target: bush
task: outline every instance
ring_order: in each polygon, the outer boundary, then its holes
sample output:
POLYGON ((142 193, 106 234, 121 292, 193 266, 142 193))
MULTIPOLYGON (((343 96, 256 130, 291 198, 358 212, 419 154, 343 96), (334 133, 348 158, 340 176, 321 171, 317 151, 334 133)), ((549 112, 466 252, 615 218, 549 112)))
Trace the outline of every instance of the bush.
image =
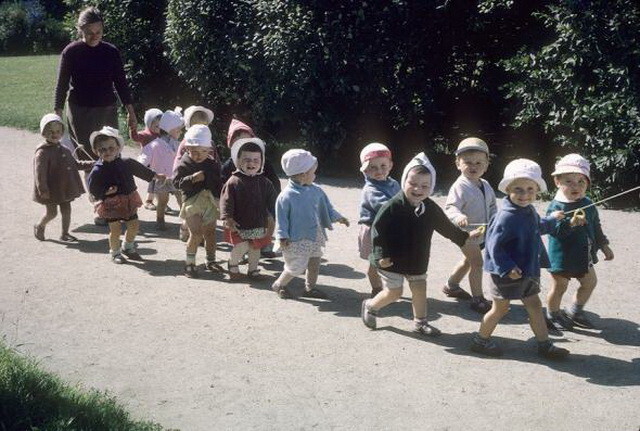
POLYGON ((62 49, 69 39, 61 21, 51 14, 37 1, 15 1, 0 3, 0 54, 6 55, 11 54, 38 54, 56 52, 62 49))

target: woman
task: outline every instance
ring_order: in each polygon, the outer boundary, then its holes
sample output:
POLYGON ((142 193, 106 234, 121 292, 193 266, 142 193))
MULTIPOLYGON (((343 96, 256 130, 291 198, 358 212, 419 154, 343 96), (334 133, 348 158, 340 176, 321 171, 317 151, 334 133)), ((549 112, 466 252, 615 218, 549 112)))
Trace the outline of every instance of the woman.
POLYGON ((97 159, 91 148, 88 136, 94 131, 99 130, 105 125, 118 128, 117 98, 114 89, 128 112, 127 120, 130 127, 136 127, 137 121, 132 103, 132 97, 126 79, 122 61, 119 51, 114 45, 102 41, 103 33, 103 20, 99 10, 94 7, 88 7, 80 13, 77 24, 80 40, 72 42, 62 51, 55 94, 55 113, 61 116, 68 95, 68 101, 66 113, 69 133, 76 146, 83 147, 77 152, 80 159, 97 159))

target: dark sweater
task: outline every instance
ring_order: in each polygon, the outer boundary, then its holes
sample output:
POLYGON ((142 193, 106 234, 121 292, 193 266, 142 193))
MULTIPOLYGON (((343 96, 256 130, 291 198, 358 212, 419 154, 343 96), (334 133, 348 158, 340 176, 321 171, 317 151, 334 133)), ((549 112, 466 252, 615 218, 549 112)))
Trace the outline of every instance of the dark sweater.
POLYGON ((223 187, 220 200, 221 219, 233 218, 239 225, 239 229, 251 229, 263 227, 267 227, 267 218, 270 213, 272 217, 275 217, 275 202, 277 195, 272 184, 267 178, 262 175, 248 176, 240 172, 235 172, 223 187))
MULTIPOLYGON (((280 193, 281 189, 280 181, 272 165, 267 161, 265 161, 264 169, 262 175, 266 177, 270 181, 274 187, 276 193, 280 193)), ((221 173, 223 183, 225 183, 231 176, 236 169, 236 167, 231 158, 223 163, 221 173)))
POLYGON ((423 274, 427 271, 430 255, 431 240, 434 230, 459 246, 463 246, 469 234, 451 223, 441 208, 429 198, 424 200, 425 210, 420 216, 416 216, 416 207, 412 206, 401 191, 383 205, 380 209, 375 218, 371 229, 373 250, 370 256, 370 263, 377 268, 396 273, 411 275, 423 274), (393 265, 387 268, 381 268, 377 261, 383 258, 390 258, 393 265))
POLYGON ((133 159, 117 157, 113 162, 105 162, 101 159, 97 161, 87 178, 87 182, 90 194, 97 200, 102 200, 106 198, 105 192, 112 186, 117 186, 117 192, 108 196, 123 195, 127 195, 138 189, 133 178, 136 176, 148 182, 154 178, 155 174, 153 171, 133 159))
POLYGON ((114 91, 114 87, 123 105, 132 103, 132 98, 127 83, 120 53, 114 45, 101 41, 96 47, 92 47, 81 41, 75 41, 66 46, 61 55, 55 94, 54 109, 60 109, 64 107, 67 91, 69 91, 69 102, 79 106, 88 107, 101 107, 114 105, 117 99, 114 91))
POLYGON ((196 163, 187 152, 182 157, 174 173, 173 183, 175 187, 181 191, 185 200, 196 195, 201 191, 206 189, 211 191, 214 197, 219 198, 221 193, 222 183, 220 175, 220 164, 212 159, 208 158, 200 163, 196 163), (193 182, 193 175, 200 171, 204 171, 205 177, 203 181, 193 182))

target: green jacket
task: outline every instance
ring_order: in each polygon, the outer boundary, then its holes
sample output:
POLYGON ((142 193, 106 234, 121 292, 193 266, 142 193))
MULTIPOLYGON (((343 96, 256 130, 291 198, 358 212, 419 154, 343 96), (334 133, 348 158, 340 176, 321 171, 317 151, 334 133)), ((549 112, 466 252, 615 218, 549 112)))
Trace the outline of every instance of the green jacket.
MULTIPOLYGON (((551 265, 549 271, 553 273, 557 272, 588 273, 590 261, 594 264, 598 262, 597 251, 609 242, 602 230, 597 208, 593 206, 584 210, 586 216, 587 224, 583 226, 571 227, 570 222, 572 214, 558 223, 556 229, 549 234, 548 253, 551 265)), ((547 215, 555 211, 560 210, 567 212, 591 204, 591 200, 585 197, 579 201, 568 203, 552 200, 547 210, 547 215)))

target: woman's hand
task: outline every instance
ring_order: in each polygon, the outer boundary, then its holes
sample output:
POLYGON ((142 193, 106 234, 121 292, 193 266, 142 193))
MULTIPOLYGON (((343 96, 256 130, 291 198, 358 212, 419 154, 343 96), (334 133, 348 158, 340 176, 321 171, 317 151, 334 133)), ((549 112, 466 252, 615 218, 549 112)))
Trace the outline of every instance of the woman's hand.
POLYGON ((128 105, 124 105, 127 111, 127 122, 129 129, 132 129, 137 130, 137 119, 133 105, 129 104, 128 105))

